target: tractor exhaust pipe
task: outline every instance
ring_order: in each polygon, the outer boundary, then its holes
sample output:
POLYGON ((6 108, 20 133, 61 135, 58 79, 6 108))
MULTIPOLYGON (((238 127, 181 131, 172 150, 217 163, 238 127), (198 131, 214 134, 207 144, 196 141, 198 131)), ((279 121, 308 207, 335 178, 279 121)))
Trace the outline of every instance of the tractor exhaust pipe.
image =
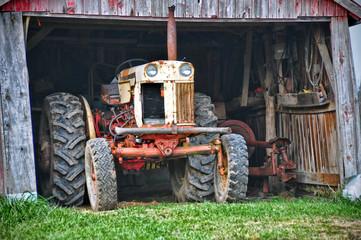
POLYGON ((168 56, 168 60, 177 60, 177 40, 176 23, 174 17, 175 6, 173 4, 170 8, 169 6, 169 17, 167 27, 167 40, 168 56))

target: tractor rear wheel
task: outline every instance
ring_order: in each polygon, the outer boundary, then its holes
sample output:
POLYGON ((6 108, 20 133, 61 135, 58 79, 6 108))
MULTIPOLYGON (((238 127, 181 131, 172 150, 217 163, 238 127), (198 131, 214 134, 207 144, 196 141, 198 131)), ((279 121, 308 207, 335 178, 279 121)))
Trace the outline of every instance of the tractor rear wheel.
MULTIPOLYGON (((214 170, 215 154, 203 155, 197 154, 199 155, 190 155, 184 159, 172 160, 169 162, 170 178, 174 194, 179 202, 190 201, 197 201, 214 200, 214 188, 213 184, 214 170)), ((209 96, 199 93, 194 93, 194 102, 195 122, 198 127, 216 127, 218 120, 214 112, 214 107, 209 96)), ((206 144, 212 141, 220 135, 218 134, 201 134, 190 138, 190 145, 194 146, 195 145, 206 144)))
POLYGON ((238 202, 242 200, 246 197, 249 170, 248 169, 248 155, 246 143, 242 135, 237 134, 229 134, 221 136, 222 146, 222 152, 217 153, 222 155, 223 165, 221 170, 219 166, 215 167, 214 174, 215 195, 217 203, 234 202, 238 202))
POLYGON ((112 153, 108 143, 106 139, 102 138, 95 138, 87 141, 85 152, 85 166, 86 180, 89 199, 92 209, 95 211, 111 210, 116 208, 117 204, 117 193, 116 174, 114 161, 112 153))
POLYGON ((83 202, 85 181, 84 166, 85 125, 83 119, 83 112, 81 109, 81 104, 78 98, 68 93, 56 93, 47 96, 44 100, 39 133, 39 153, 36 159, 38 189, 39 193, 46 198, 55 196, 49 201, 64 206, 80 206, 83 202))

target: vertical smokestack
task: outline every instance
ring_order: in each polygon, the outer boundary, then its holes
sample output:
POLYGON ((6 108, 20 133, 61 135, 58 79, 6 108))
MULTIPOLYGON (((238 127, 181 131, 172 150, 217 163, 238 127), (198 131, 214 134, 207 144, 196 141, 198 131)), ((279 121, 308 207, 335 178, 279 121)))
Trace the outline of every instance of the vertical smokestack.
POLYGON ((174 17, 174 13, 175 7, 173 4, 170 8, 169 6, 169 16, 167 28, 167 40, 168 56, 168 60, 177 60, 177 40, 176 29, 176 25, 174 17))

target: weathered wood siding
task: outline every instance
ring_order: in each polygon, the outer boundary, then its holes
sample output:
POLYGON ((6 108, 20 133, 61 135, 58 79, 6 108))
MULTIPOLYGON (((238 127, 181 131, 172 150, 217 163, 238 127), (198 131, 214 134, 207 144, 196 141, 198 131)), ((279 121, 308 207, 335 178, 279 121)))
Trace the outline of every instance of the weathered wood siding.
POLYGON ((342 178, 348 178, 361 173, 361 148, 360 125, 360 120, 359 107, 360 101, 356 92, 355 79, 350 42, 350 38, 347 17, 333 17, 331 21, 331 33, 332 55, 334 69, 336 90, 335 92, 336 98, 337 125, 338 127, 338 139, 340 151, 337 153, 340 161, 340 166, 342 178))
POLYGON ((278 116, 278 136, 289 138, 292 142, 288 150, 288 154, 295 163, 297 168, 297 182, 302 183, 327 185, 336 186, 340 183, 339 168, 337 157, 337 149, 336 118, 336 113, 334 107, 323 110, 319 110, 285 109, 280 108, 278 116))
POLYGON ((2 135, 1 138, 1 149, 2 153, 0 161, 0 181, 5 182, 4 187, 0 188, 0 194, 12 195, 15 194, 20 194, 26 191, 36 194, 36 185, 34 155, 30 103, 27 66, 25 51, 23 28, 22 17, 22 13, 0 13, 0 104, 0 108, 2 120, 0 127, 2 135))
POLYGON ((159 17, 168 17, 168 6, 175 5, 176 7, 175 16, 179 18, 220 18, 227 19, 231 18, 248 19, 295 19, 301 17, 318 17, 343 16, 347 15, 347 11, 342 7, 331 0, 230 0, 139 0, 60 0, 37 0, 33 1, 27 0, 12 0, 6 4, 1 9, 2 11, 43 12, 58 14, 95 15, 130 17, 128 16, 160 18, 159 17))

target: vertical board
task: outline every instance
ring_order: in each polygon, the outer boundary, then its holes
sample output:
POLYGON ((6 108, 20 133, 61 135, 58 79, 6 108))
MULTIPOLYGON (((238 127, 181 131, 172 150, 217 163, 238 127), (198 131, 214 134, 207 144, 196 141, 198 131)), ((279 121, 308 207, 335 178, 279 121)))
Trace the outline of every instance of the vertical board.
POLYGON ((246 0, 236 0, 236 18, 244 18, 245 14, 245 12, 244 8, 245 4, 244 1, 246 0))
POLYGON ((99 15, 100 13, 100 4, 99 0, 85 0, 84 3, 84 14, 87 15, 99 15))
POLYGON ((296 180, 301 183, 307 183, 336 186, 340 181, 337 154, 336 118, 336 112, 331 109, 314 113, 310 113, 306 110, 298 111, 286 110, 280 109, 278 116, 278 136, 288 138, 291 140, 291 144, 288 149, 288 153, 290 157, 296 164, 296 172, 300 177, 296 180))
POLYGON ((149 17, 152 16, 152 0, 135 0, 135 16, 145 17, 149 17))
POLYGON ((268 14, 269 18, 276 18, 277 16, 277 10, 278 0, 269 0, 269 12, 268 14))
POLYGON ((218 13, 218 0, 209 0, 205 1, 206 0, 202 1, 202 6, 201 17, 204 18, 217 18, 219 14, 218 13))
POLYGON ((101 15, 117 15, 118 13, 117 0, 100 0, 100 9, 101 15))
POLYGON ((336 86, 336 105, 338 128, 338 132, 340 139, 340 152, 344 168, 344 178, 348 178, 360 173, 360 167, 357 161, 361 161, 360 138, 360 127, 359 102, 356 92, 352 58, 350 44, 350 38, 347 17, 333 17, 331 21, 331 33, 332 55, 336 86))
POLYGON ((224 0, 219 2, 219 18, 235 18, 236 14, 236 0, 224 0))
POLYGON ((2 128, 6 167, 5 171, 6 185, 5 194, 10 195, 21 194, 26 191, 36 194, 36 185, 34 155, 30 103, 27 65, 26 61, 22 17, 22 13, 0 13, 0 67, 0 95, 2 118, 2 124, 0 128, 2 128))

